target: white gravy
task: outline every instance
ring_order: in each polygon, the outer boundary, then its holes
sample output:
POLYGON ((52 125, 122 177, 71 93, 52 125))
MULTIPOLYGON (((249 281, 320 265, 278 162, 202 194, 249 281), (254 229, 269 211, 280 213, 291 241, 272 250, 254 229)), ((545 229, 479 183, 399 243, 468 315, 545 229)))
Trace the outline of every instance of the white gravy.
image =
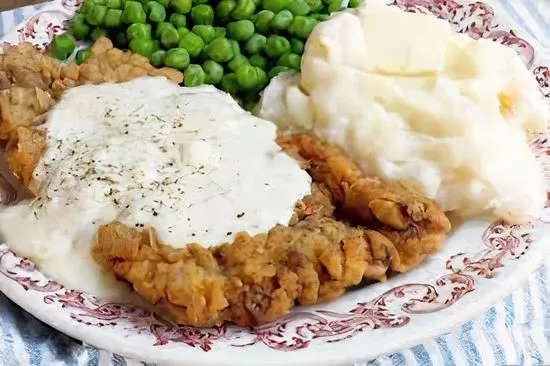
POLYGON ((296 202, 310 192, 311 178, 275 143, 276 127, 272 123, 255 117, 242 110, 230 96, 212 87, 182 88, 163 78, 145 77, 121 84, 105 84, 94 86, 83 86, 69 90, 51 112, 45 127, 47 131, 47 150, 34 173, 34 183, 39 195, 35 200, 3 209, 0 213, 0 231, 6 243, 19 255, 28 257, 40 266, 45 273, 67 286, 85 291, 98 296, 118 296, 125 287, 97 267, 90 255, 90 246, 95 232, 100 225, 117 220, 135 227, 155 227, 162 242, 178 247, 194 242, 209 246, 232 240, 237 232, 245 231, 252 235, 267 231, 277 224, 288 224, 296 202))

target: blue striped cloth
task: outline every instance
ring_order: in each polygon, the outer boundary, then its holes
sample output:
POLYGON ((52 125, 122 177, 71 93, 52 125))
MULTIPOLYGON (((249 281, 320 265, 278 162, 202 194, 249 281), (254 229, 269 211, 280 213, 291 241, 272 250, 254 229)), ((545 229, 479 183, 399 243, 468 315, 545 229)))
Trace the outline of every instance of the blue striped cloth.
MULTIPOLYGON (((442 365, 494 365, 498 366, 517 365, 550 366, 550 258, 531 275, 524 285, 485 313, 463 325, 457 330, 408 349, 356 365, 401 365, 437 366, 442 365)), ((35 366, 73 365, 84 366, 137 366, 145 363, 126 359, 114 354, 83 345, 41 323, 19 308, 4 296, 0 294, 0 366, 30 365, 35 366)), ((550 0, 499 0, 493 4, 506 13, 546 47, 550 47, 550 0)), ((14 11, 0 13, 0 36, 37 10, 39 5, 18 9, 14 11)))

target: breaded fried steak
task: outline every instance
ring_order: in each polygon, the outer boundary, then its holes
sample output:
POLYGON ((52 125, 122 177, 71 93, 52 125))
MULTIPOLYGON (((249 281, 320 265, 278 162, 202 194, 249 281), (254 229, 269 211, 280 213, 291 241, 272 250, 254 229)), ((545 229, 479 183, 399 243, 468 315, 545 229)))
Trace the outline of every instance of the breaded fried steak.
POLYGON ((253 236, 241 232, 234 242, 206 249, 196 242, 179 249, 159 243, 153 228, 141 230, 115 223, 100 227, 93 248, 94 258, 104 266, 132 284, 135 290, 151 303, 163 305, 175 318, 178 323, 199 326, 209 326, 229 322, 244 326, 263 324, 284 315, 297 304, 308 305, 336 298, 344 293, 346 288, 359 284, 364 280, 384 281, 389 271, 404 272, 415 268, 426 256, 435 252, 440 248, 451 225, 443 212, 432 202, 405 185, 387 183, 379 179, 363 177, 354 164, 336 149, 304 135, 281 138, 280 142, 287 149, 297 148, 299 156, 308 161, 313 179, 312 194, 306 197, 297 205, 295 219, 289 226, 278 225, 265 234, 253 236), (336 219, 343 216, 346 220, 336 219))

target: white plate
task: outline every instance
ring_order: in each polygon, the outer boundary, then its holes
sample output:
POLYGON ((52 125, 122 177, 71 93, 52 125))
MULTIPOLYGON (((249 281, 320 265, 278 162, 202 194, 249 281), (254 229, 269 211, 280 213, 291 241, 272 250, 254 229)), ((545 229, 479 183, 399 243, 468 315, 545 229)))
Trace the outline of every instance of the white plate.
MULTIPOLYGON (((5 244, 0 245, 0 290, 35 317, 65 333, 92 345, 132 358, 157 363, 201 365, 298 365, 315 364, 346 365, 417 344, 450 330, 480 313, 520 284, 550 251, 550 199, 543 217, 530 225, 512 226, 500 223, 469 222, 453 233, 442 251, 425 262, 420 268, 387 281, 352 291, 339 299, 323 305, 297 308, 288 316, 274 324, 254 329, 244 329, 231 326, 203 329, 167 324, 148 311, 132 305, 101 301, 83 293, 68 289, 46 278, 29 261, 16 257, 5 244)), ((550 56, 535 42, 520 38, 512 31, 506 18, 497 18, 489 4, 468 1, 396 0, 390 4, 412 11, 431 12, 451 23, 457 31, 464 32, 475 38, 490 38, 514 48, 533 72, 546 96, 550 101, 550 56)), ((66 28, 64 21, 70 18, 81 0, 58 0, 25 21, 4 39, 12 43, 30 41, 42 48, 56 35, 66 28)), ((550 189, 550 135, 533 140, 533 148, 544 167, 550 189)))

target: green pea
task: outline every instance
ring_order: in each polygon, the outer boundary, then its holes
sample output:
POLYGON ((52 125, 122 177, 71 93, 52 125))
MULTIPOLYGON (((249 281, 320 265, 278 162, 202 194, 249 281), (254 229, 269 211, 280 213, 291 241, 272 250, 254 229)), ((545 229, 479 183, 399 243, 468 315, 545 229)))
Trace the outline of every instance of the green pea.
POLYGON ((217 4, 215 14, 217 19, 221 20, 222 21, 227 21, 230 17, 231 12, 233 11, 237 4, 235 0, 222 0, 217 4))
POLYGON ((86 0, 82 5, 78 11, 78 13, 83 15, 87 14, 96 3, 95 0, 86 0))
MULTIPOLYGON (((316 13, 320 12, 323 7, 323 3, 322 0, 305 0, 306 3, 310 9, 311 12, 316 13)), ((294 13, 294 15, 300 15, 302 14, 298 14, 294 13)))
POLYGON ((128 41, 125 32, 120 31, 119 33, 118 31, 115 37, 114 44, 119 48, 126 48, 128 41))
POLYGON ((208 60, 203 63, 202 67, 206 75, 205 79, 205 83, 208 84, 214 85, 220 82, 223 76, 224 72, 223 66, 216 62, 212 60, 208 60))
POLYGON ((254 1, 250 0, 237 0, 236 6, 235 7, 231 13, 231 17, 234 19, 238 20, 242 20, 247 19, 255 13, 256 7, 254 1))
POLYGON ((342 1, 340 0, 328 0, 324 2, 326 3, 329 14, 335 12, 340 11, 342 8, 342 1))
POLYGON ((262 3, 262 7, 267 10, 277 13, 287 8, 288 8, 289 4, 294 0, 263 0, 262 3))
POLYGON ((348 7, 351 8, 356 8, 360 6, 361 4, 361 0, 349 0, 348 7))
POLYGON ((171 0, 170 2, 170 6, 176 13, 185 14, 189 13, 191 11, 192 5, 192 0, 171 0))
POLYGON ((261 7, 262 3, 262 0, 252 0, 256 6, 257 7, 261 7))
POLYGON ((105 27, 110 28, 116 28, 120 26, 121 22, 122 10, 118 9, 108 9, 104 19, 104 23, 105 27))
POLYGON ((258 80, 258 86, 257 84, 256 90, 259 91, 266 87, 269 81, 269 79, 266 72, 261 68, 256 67, 257 74, 258 80))
POLYGON ((260 52, 266 44, 266 42, 267 38, 263 35, 256 33, 255 32, 248 40, 245 45, 245 49, 248 54, 251 55, 260 52))
POLYGON ((152 57, 152 54, 154 50, 154 45, 152 40, 150 39, 139 38, 135 38, 130 41, 129 46, 130 50, 149 59, 152 57))
POLYGON ((254 24, 249 20, 240 20, 238 21, 229 23, 227 26, 227 31, 230 37, 238 41, 245 41, 249 39, 254 33, 254 24))
POLYGON ((155 0, 158 2, 166 8, 168 8, 170 3, 170 0, 155 0))
POLYGON ((209 25, 194 25, 192 29, 193 33, 194 33, 200 36, 205 42, 205 43, 209 43, 211 41, 215 38, 215 30, 213 26, 209 25))
POLYGON ((310 17, 314 19, 319 21, 323 21, 327 20, 330 16, 329 14, 311 14, 310 17))
POLYGON ((102 37, 106 37, 108 36, 108 32, 105 28, 97 27, 93 29, 90 35, 90 39, 95 42, 96 41, 100 38, 102 37))
POLYGON ((201 66, 196 64, 190 64, 187 68, 184 73, 184 81, 183 79, 184 86, 189 87, 199 86, 205 83, 206 75, 201 66))
POLYGON ((233 95, 237 93, 239 89, 239 85, 237 83, 236 77, 235 73, 230 73, 223 76, 221 81, 220 84, 220 88, 224 91, 228 93, 233 95))
POLYGON ((76 47, 75 40, 69 33, 65 33, 54 37, 48 49, 48 53, 57 59, 62 60, 66 60, 74 51, 76 47))
POLYGON ((92 0, 88 1, 91 2, 93 6, 94 4, 97 5, 105 5, 106 7, 108 0, 92 0))
POLYGON ((163 50, 158 50, 154 52, 151 57, 151 64, 156 67, 160 67, 164 66, 164 62, 166 57, 167 52, 163 50))
POLYGON ((175 28, 171 23, 167 22, 161 22, 156 25, 154 33, 154 38, 159 39, 161 38, 163 32, 167 29, 175 29, 175 28))
POLYGON ((112 9, 122 9, 122 4, 121 0, 107 0, 106 4, 107 8, 112 9))
POLYGON ((260 88, 264 84, 267 79, 263 70, 259 68, 246 63, 241 65, 235 72, 236 79, 237 83, 242 89, 247 90, 252 90, 260 88))
POLYGON ((153 43, 153 53, 161 49, 161 42, 158 40, 153 39, 152 41, 153 43))
POLYGON ((106 6, 100 5, 94 5, 88 12, 86 15, 86 20, 90 25, 97 26, 101 25, 103 22, 108 9, 107 8, 106 6))
POLYGON ((122 15, 122 22, 126 24, 130 24, 139 23, 146 24, 147 16, 143 8, 142 4, 136 1, 126 1, 122 15))
POLYGON ((274 35, 272 35, 267 38, 266 44, 264 48, 264 51, 268 57, 274 58, 278 57, 290 51, 290 42, 285 37, 274 35))
POLYGON ((310 8, 308 4, 307 4, 305 0, 294 0, 288 3, 287 9, 292 12, 293 15, 300 15, 304 16, 308 14, 310 12, 310 8))
POLYGON ((159 3, 155 1, 149 1, 145 4, 144 9, 150 21, 155 23, 162 22, 166 19, 166 11, 164 6, 159 3))
POLYGON ((226 28, 222 27, 216 27, 214 28, 215 32, 214 38, 221 38, 226 36, 226 28))
POLYGON ((275 66, 269 71, 268 75, 269 79, 271 79, 275 77, 280 73, 283 72, 291 71, 293 70, 285 66, 275 66))
POLYGON ((327 5, 327 7, 329 14, 342 10, 342 1, 340 0, 331 0, 327 5))
POLYGON ((137 23, 129 26, 126 31, 127 39, 130 40, 135 39, 133 38, 151 39, 151 25, 147 24, 143 24, 137 23))
POLYGON ((289 27, 294 17, 290 10, 283 10, 278 13, 275 16, 271 21, 269 25, 271 29, 279 30, 283 30, 289 27))
POLYGON ((163 32, 161 36, 160 41, 163 46, 168 49, 172 48, 177 47, 180 39, 180 36, 178 31, 174 29, 166 28, 163 32))
POLYGON ((211 25, 213 21, 214 17, 214 12, 213 8, 208 5, 201 4, 193 7, 191 11, 191 16, 195 24, 206 25, 211 25))
POLYGON ((78 40, 82 40, 86 39, 89 35, 91 30, 91 27, 87 24, 86 24, 84 20, 84 16, 81 14, 77 14, 70 23, 69 26, 69 30, 72 35, 78 40))
POLYGON ((185 70, 190 62, 190 58, 189 54, 186 49, 180 48, 173 48, 168 50, 166 54, 165 60, 164 62, 165 66, 181 70, 185 70))
POLYGON ((283 55, 277 60, 277 65, 280 66, 285 66, 292 69, 299 71, 300 71, 301 57, 300 55, 293 53, 287 53, 283 55))
POLYGON ((245 64, 248 64, 248 59, 244 56, 240 54, 235 56, 234 56, 232 60, 228 62, 228 64, 227 65, 229 69, 235 72, 237 71, 239 67, 245 64))
POLYGON ((169 21, 175 28, 186 27, 187 25, 187 19, 185 15, 184 14, 174 13, 170 15, 169 21))
POLYGON ((209 44, 206 51, 209 57, 214 61, 222 63, 230 61, 233 58, 234 54, 233 48, 231 44, 228 39, 224 38, 216 38, 209 44))
POLYGON ((306 39, 317 24, 317 20, 309 17, 301 16, 296 16, 293 20, 288 29, 291 34, 299 38, 306 39))
POLYGON ((204 47, 205 43, 201 37, 192 32, 189 32, 182 36, 177 47, 181 48, 186 49, 191 57, 196 57, 200 54, 204 47))
POLYGON ((71 19, 70 24, 74 23, 78 24, 82 24, 86 23, 86 17, 84 14, 80 13, 76 13, 74 17, 71 19))
POLYGON ((229 39, 229 43, 231 44, 232 51, 234 56, 241 54, 240 46, 237 40, 229 39))
POLYGON ((84 49, 78 51, 75 56, 75 62, 79 65, 83 64, 87 59, 89 56, 89 49, 84 49))
POLYGON ((187 28, 185 27, 181 27, 177 29, 180 39, 186 34, 190 32, 191 31, 187 28))
POLYGON ((269 10, 261 10, 256 16, 255 23, 255 27, 257 31, 264 34, 268 34, 270 31, 270 23, 275 16, 275 13, 269 10))
POLYGON ((248 59, 249 63, 253 66, 258 67, 265 70, 267 68, 268 64, 268 59, 265 57, 259 54, 254 54, 248 59))
POLYGON ((302 40, 295 38, 291 38, 290 41, 291 48, 291 52, 298 54, 302 54, 304 50, 304 43, 302 40))

